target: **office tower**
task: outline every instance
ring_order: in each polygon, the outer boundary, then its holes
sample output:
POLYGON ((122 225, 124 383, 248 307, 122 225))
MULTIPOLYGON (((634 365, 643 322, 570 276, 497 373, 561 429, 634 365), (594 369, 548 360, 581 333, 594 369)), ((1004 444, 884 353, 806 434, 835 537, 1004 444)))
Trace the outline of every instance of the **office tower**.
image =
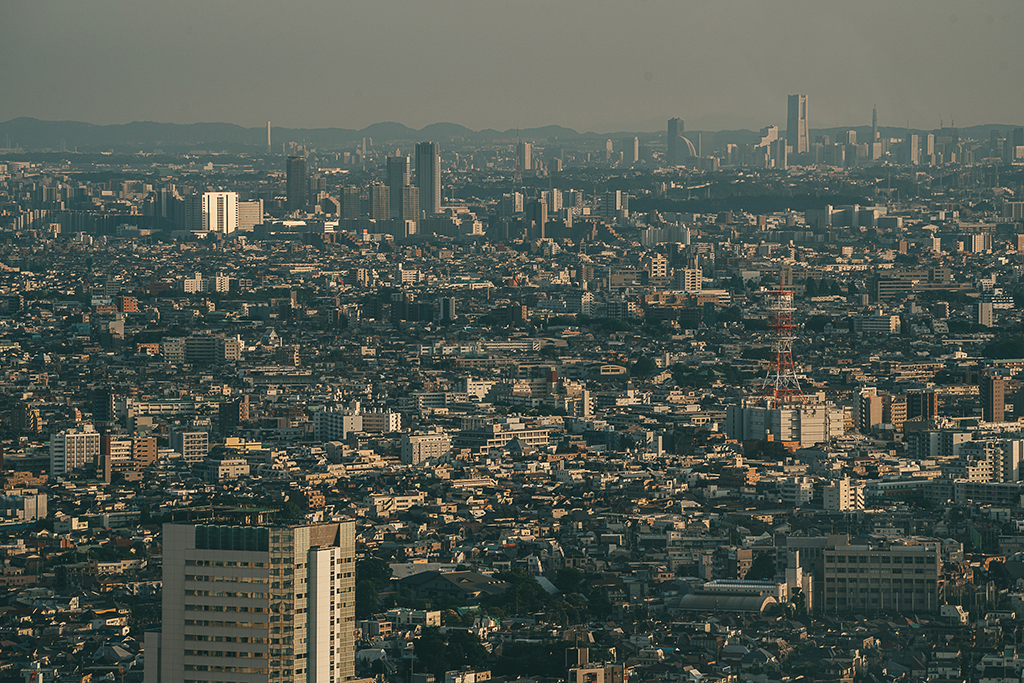
POLYGON ((399 214, 396 218, 401 221, 414 221, 418 222, 419 216, 420 195, 417 187, 408 186, 401 188, 399 214))
POLYGON ((100 453, 101 435, 91 424, 87 424, 77 429, 71 429, 51 434, 50 441, 50 477, 56 478, 86 466, 94 466, 97 462, 97 457, 100 453))
POLYGON ((416 145, 416 185, 419 190, 420 212, 426 216, 431 216, 440 212, 441 200, 440 175, 440 156, 438 142, 421 142, 416 145))
POLYGON ((297 156, 289 156, 287 162, 287 175, 286 188, 288 209, 293 211, 303 209, 307 206, 308 200, 307 196, 308 186, 306 158, 297 156))
POLYGON ((982 412, 982 419, 987 422, 1003 422, 1005 417, 1004 401, 1005 397, 1006 379, 995 375, 987 375, 982 378, 979 389, 982 412))
POLYGON ((361 204, 361 193, 358 187, 347 186, 342 188, 341 195, 341 218, 347 220, 357 219, 362 215, 361 204))
POLYGON ((259 199, 251 201, 238 202, 238 224, 237 229, 240 231, 252 231, 258 225, 262 224, 263 220, 263 199, 259 199))
POLYGON ((230 234, 238 230, 239 209, 238 194, 234 192, 207 192, 202 195, 201 204, 203 230, 207 232, 214 232, 224 234, 230 234))
POLYGON ((542 199, 529 202, 526 207, 526 219, 532 226, 529 231, 529 238, 534 239, 542 239, 546 236, 545 229, 548 218, 548 210, 547 203, 542 199))
POLYGON ((406 156, 394 156, 386 158, 387 183, 390 197, 390 219, 402 219, 403 189, 410 186, 410 159, 406 156))
POLYGON ((850 129, 845 132, 845 144, 850 145, 857 145, 857 137, 855 129, 850 129))
POLYGON ((794 153, 798 154, 810 152, 807 112, 807 95, 788 95, 787 143, 794 153))
POLYGON ((163 528, 163 589, 161 631, 146 633, 146 681, 181 683, 185 681, 330 683, 353 679, 355 646, 354 595, 354 522, 288 526, 194 525, 165 524, 163 528))
POLYGON ((370 218, 376 220, 387 220, 390 214, 390 197, 389 188, 381 184, 377 183, 369 186, 369 210, 370 218))
POLYGON ((668 120, 667 143, 667 152, 666 161, 668 165, 679 165, 682 156, 681 151, 681 143, 680 139, 684 128, 684 121, 678 118, 672 118, 668 120))
POLYGON ((623 162, 631 165, 637 163, 639 159, 639 144, 637 136, 632 138, 625 138, 622 142, 623 162))
POLYGON ((271 123, 269 120, 267 123, 267 154, 271 153, 272 149, 271 132, 271 123))
POLYGON ((933 612, 939 608, 941 575, 941 542, 908 538, 871 539, 866 543, 850 544, 846 537, 828 536, 824 554, 824 612, 869 612, 874 613, 899 612, 933 612))
POLYGON ((532 144, 528 142, 521 142, 518 144, 517 155, 517 164, 520 171, 527 171, 532 170, 532 144))

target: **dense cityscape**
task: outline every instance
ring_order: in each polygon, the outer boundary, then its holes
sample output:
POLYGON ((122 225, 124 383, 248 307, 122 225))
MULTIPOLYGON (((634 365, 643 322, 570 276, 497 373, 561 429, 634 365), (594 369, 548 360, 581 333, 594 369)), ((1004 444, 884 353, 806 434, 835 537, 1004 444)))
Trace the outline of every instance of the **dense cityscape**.
POLYGON ((860 127, 811 129, 807 95, 790 95, 781 122, 756 131, 691 131, 676 117, 659 133, 582 134, 563 127, 484 132, 442 123, 419 131, 388 123, 357 131, 154 124, 101 127, 23 119, 0 123, 0 483, 0 681, 479 683, 483 681, 749 683, 812 681, 1021 683, 1024 666, 1024 324, 1024 127, 999 125, 921 130, 885 126, 868 110, 860 127))

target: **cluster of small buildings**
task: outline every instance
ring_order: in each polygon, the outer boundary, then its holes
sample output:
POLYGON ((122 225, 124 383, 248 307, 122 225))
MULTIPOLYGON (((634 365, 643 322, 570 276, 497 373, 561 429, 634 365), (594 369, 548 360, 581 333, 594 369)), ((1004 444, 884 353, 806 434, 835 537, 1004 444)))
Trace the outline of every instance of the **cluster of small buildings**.
MULTIPOLYGON (((652 172, 627 192, 606 181, 599 192, 553 186, 549 164, 530 164, 524 177, 547 185, 456 198, 460 188, 479 188, 486 163, 443 160, 436 146, 416 149, 415 180, 409 158, 389 154, 343 174, 308 173, 304 154, 289 158, 284 175, 187 173, 187 184, 124 168, 125 181, 91 181, 41 162, 0 169, 4 238, 0 243, 0 483, 0 677, 75 680, 354 680, 515 680, 514 653, 541 646, 557 648, 563 663, 535 680, 611 681, 962 680, 1019 680, 1024 666, 1011 646, 1024 596, 1024 339, 1019 337, 1024 203, 1009 187, 951 187, 940 182, 942 165, 912 172, 929 190, 897 198, 862 166, 652 172), (762 211, 678 211, 692 174, 751 189, 863 194, 865 204, 762 211), (416 674, 416 644, 437 635, 481 645, 484 661, 416 674), (766 380, 785 367, 794 384, 783 401, 766 380), (390 570, 372 580, 360 574, 374 565, 390 570)), ((624 177, 641 167, 608 158, 600 169, 624 177)))

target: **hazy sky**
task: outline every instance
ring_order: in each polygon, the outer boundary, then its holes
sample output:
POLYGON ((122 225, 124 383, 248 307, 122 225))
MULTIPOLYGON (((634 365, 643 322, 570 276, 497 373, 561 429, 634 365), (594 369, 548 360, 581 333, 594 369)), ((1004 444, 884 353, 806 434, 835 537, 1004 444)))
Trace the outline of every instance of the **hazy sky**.
POLYGON ((565 125, 581 131, 660 130, 669 116, 683 117, 687 129, 757 128, 773 123, 784 129, 787 93, 808 94, 810 127, 869 124, 872 105, 877 105, 880 124, 931 128, 955 118, 955 124, 1024 123, 1024 0, 867 0, 516 0, 161 0, 0 0, 0 121, 20 116, 111 123, 145 120, 168 122, 227 121, 247 126, 330 127, 360 128, 378 121, 396 121, 416 128, 444 120, 478 129, 565 125))

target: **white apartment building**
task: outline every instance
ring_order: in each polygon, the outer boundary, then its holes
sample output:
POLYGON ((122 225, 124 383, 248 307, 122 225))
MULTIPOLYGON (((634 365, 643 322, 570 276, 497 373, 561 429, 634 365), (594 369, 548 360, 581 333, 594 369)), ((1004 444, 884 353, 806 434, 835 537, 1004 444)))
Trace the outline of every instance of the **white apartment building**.
POLYGON ((207 432, 196 430, 177 430, 172 432, 170 441, 172 449, 181 455, 184 460, 189 463, 200 463, 207 457, 209 449, 209 437, 207 432))
POLYGON ((183 683, 187 681, 216 681, 226 683, 337 683, 355 678, 355 572, 354 521, 313 525, 281 526, 197 525, 164 524, 162 630, 146 633, 145 683, 183 683))
POLYGON ((234 192, 207 192, 202 195, 201 204, 203 227, 203 231, 229 234, 238 230, 239 209, 238 204, 238 194, 234 192))
POLYGON ((823 506, 825 510, 835 511, 863 510, 865 506, 864 486, 851 483, 850 478, 845 478, 827 484, 823 490, 823 506))
POLYGON ((50 477, 59 477, 82 467, 96 464, 100 453, 101 436, 90 423, 76 429, 65 430, 51 435, 50 442, 50 477))
POLYGON ((450 435, 444 432, 433 432, 422 434, 403 434, 401 444, 401 462, 410 465, 418 465, 424 461, 436 459, 444 455, 451 449, 452 443, 450 435))

